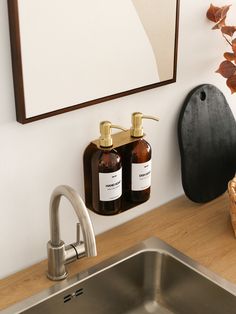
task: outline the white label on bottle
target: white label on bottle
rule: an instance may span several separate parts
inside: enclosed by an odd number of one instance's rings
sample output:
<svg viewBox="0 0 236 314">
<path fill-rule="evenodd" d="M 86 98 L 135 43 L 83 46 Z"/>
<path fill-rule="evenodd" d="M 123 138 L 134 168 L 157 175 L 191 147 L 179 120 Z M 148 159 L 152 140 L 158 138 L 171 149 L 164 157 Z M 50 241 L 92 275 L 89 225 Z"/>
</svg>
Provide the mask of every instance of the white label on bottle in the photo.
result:
<svg viewBox="0 0 236 314">
<path fill-rule="evenodd" d="M 132 191 L 141 191 L 146 189 L 150 187 L 151 185 L 151 160 L 147 161 L 149 162 L 141 163 L 132 163 L 131 173 L 131 187 Z"/>
<path fill-rule="evenodd" d="M 117 199 L 121 197 L 122 191 L 122 168 L 118 169 L 120 170 L 114 172 L 108 173 L 99 173 L 99 189 L 100 201 L 112 201 Z"/>
</svg>

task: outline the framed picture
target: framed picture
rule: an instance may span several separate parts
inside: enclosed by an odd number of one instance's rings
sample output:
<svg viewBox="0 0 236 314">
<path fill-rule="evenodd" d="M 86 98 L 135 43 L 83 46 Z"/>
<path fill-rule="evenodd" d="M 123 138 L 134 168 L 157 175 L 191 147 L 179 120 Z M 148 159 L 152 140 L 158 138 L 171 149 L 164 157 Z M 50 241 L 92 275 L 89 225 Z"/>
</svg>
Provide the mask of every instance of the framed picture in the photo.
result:
<svg viewBox="0 0 236 314">
<path fill-rule="evenodd" d="M 9 19 L 16 109 L 17 122 L 26 123 L 116 98 L 175 82 L 176 78 L 179 2 L 178 0 L 62 0 L 8 0 Z"/>
</svg>

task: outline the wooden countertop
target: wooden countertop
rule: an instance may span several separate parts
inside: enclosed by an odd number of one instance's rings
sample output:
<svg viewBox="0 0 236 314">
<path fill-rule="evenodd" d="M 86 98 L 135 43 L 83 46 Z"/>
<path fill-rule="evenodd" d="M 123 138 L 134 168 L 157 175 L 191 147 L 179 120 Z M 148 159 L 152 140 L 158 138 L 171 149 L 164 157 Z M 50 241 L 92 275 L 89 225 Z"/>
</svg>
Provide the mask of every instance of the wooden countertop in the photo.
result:
<svg viewBox="0 0 236 314">
<path fill-rule="evenodd" d="M 96 264 L 138 243 L 139 242 L 152 236 L 158 237 L 229 281 L 236 283 L 236 243 L 230 221 L 228 196 L 226 193 L 213 201 L 206 204 L 197 204 L 193 203 L 184 196 L 182 196 L 162 206 L 102 234 L 97 236 L 98 257 L 86 258 L 68 265 L 68 271 L 70 276 Z M 0 281 L 0 310 L 23 299 L 39 292 L 55 283 L 46 278 L 47 261 L 43 261 L 35 265 L 6 278 Z"/>
</svg>

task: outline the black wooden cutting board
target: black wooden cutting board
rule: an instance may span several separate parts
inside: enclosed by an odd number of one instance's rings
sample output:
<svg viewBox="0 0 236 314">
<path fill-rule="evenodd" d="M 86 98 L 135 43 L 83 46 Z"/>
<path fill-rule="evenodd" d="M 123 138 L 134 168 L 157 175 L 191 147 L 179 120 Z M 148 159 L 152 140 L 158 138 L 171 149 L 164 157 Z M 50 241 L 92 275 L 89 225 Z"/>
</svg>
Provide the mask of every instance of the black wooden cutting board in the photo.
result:
<svg viewBox="0 0 236 314">
<path fill-rule="evenodd" d="M 207 202 L 217 197 L 226 191 L 228 182 L 235 175 L 236 167 L 236 124 L 235 119 L 223 94 L 215 85 L 205 84 L 197 87 L 190 92 L 185 100 L 179 116 L 178 125 L 178 136 L 181 159 L 182 185 L 186 195 L 193 201 L 200 203 Z M 235 107 L 236 105 L 236 95 L 235 97 Z"/>
</svg>

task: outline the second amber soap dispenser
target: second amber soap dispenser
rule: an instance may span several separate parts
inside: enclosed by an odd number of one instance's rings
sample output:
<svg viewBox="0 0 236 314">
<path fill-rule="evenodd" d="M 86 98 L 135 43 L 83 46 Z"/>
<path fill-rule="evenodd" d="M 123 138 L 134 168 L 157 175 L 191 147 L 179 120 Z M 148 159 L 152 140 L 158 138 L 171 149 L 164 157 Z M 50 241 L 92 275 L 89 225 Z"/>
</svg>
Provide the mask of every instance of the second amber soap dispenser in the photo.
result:
<svg viewBox="0 0 236 314">
<path fill-rule="evenodd" d="M 113 147 L 113 143 L 111 135 L 111 128 L 116 128 L 124 130 L 120 126 L 112 125 L 110 121 L 104 121 L 100 123 L 100 129 L 99 148 L 93 155 L 91 160 L 92 180 L 92 204 L 93 208 L 97 213 L 105 215 L 112 215 L 118 213 L 121 209 L 122 183 L 122 165 L 121 158 L 119 154 Z"/>
<path fill-rule="evenodd" d="M 126 154 L 126 166 L 125 173 L 126 171 L 125 179 L 128 183 L 124 184 L 125 187 L 127 200 L 135 203 L 139 203 L 144 202 L 148 200 L 150 196 L 151 178 L 151 153 L 152 153 L 150 144 L 143 138 L 144 134 L 142 124 L 142 119 L 150 119 L 158 121 L 160 120 L 156 117 L 148 115 L 144 115 L 140 112 L 134 112 L 132 115 L 132 125 L 130 131 L 131 137 L 137 139 L 127 146 L 128 150 Z"/>
</svg>

